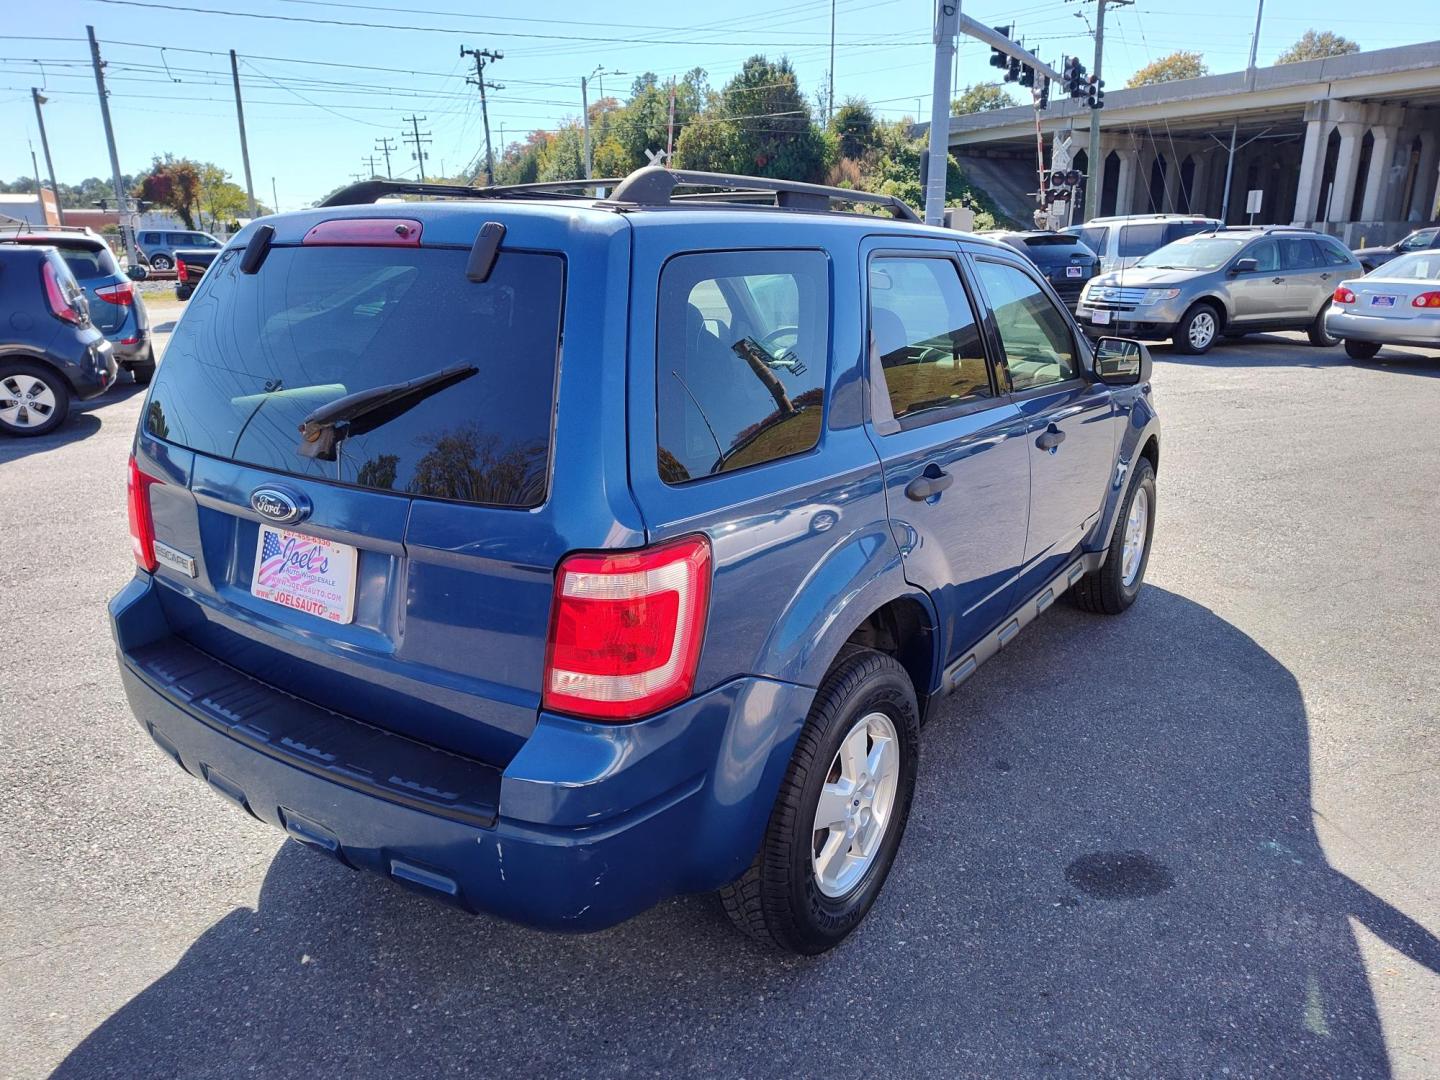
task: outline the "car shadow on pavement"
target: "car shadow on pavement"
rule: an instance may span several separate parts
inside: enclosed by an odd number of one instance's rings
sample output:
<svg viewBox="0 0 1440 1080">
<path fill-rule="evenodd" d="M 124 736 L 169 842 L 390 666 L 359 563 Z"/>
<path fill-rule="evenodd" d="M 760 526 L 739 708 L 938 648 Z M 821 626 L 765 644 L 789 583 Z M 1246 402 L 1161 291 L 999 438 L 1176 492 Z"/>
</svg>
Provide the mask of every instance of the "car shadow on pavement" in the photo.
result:
<svg viewBox="0 0 1440 1080">
<path fill-rule="evenodd" d="M 90 1033 L 55 1076 L 609 1075 L 1198 1075 L 1385 1076 L 1392 1067 L 1352 921 L 1429 971 L 1440 972 L 1440 941 L 1401 911 L 1329 866 L 1311 821 L 1308 722 L 1297 680 L 1258 644 L 1203 606 L 1150 586 L 1126 616 L 1104 620 L 1057 607 L 942 705 L 926 732 L 915 811 L 893 876 L 866 926 L 829 956 L 806 960 L 767 954 L 736 936 L 709 898 L 682 898 L 599 935 L 559 937 L 449 910 L 288 842 L 270 863 L 256 910 L 238 908 L 202 934 L 172 968 Z"/>
<path fill-rule="evenodd" d="M 107 408 L 146 392 L 147 388 L 135 384 L 129 375 L 121 373 L 118 382 L 103 393 L 87 401 L 72 403 L 70 414 L 64 423 L 48 435 L 29 437 L 14 437 L 0 436 L 0 465 L 90 437 L 100 431 L 105 422 L 101 414 Z M 127 416 L 123 423 L 133 427 L 134 417 Z"/>
<path fill-rule="evenodd" d="M 1164 362 L 1215 368 L 1255 368 L 1278 367 L 1323 368 L 1337 365 L 1381 369 L 1401 374 L 1440 377 L 1440 353 L 1394 346 L 1386 346 L 1375 360 L 1357 361 L 1347 356 L 1342 346 L 1326 347 L 1310 346 L 1301 340 L 1255 333 L 1242 339 L 1229 339 L 1218 342 L 1211 351 L 1200 355 L 1182 354 L 1168 344 L 1153 347 L 1155 359 Z"/>
</svg>

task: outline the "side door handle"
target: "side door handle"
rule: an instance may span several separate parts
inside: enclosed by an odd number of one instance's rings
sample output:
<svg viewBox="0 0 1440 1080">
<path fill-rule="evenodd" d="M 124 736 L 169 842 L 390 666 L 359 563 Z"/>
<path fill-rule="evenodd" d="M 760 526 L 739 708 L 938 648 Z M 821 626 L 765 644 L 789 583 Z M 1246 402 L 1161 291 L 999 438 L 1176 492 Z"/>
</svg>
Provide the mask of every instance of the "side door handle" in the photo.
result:
<svg viewBox="0 0 1440 1080">
<path fill-rule="evenodd" d="M 1328 272 L 1320 274 L 1320 280 L 1325 281 L 1329 280 L 1332 274 Z"/>
<path fill-rule="evenodd" d="M 1051 422 L 1047 428 L 1036 440 L 1036 445 L 1040 450 L 1051 451 L 1057 448 L 1066 438 L 1066 433 Z"/>
<path fill-rule="evenodd" d="M 1283 283 L 1285 279 L 1281 277 L 1276 277 L 1272 279 L 1272 284 L 1279 284 Z"/>
<path fill-rule="evenodd" d="M 916 501 L 924 501 L 940 493 L 950 487 L 954 481 L 954 476 L 932 462 L 927 465 L 922 473 L 908 484 L 905 490 L 906 497 Z"/>
</svg>

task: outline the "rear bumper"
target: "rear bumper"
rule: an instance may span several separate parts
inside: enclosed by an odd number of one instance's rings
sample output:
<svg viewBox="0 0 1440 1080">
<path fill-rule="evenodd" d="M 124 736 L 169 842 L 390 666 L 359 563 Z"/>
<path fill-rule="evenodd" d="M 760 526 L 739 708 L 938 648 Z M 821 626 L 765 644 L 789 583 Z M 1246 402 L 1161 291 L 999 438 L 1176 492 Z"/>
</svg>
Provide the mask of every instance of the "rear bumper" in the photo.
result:
<svg viewBox="0 0 1440 1080">
<path fill-rule="evenodd" d="M 814 690 L 760 678 L 739 678 L 644 722 L 601 726 L 542 713 L 528 742 L 504 769 L 452 755 L 315 708 L 254 681 L 170 636 L 148 577 L 140 574 L 110 604 L 126 696 L 141 726 L 171 759 L 245 811 L 353 867 L 373 871 L 447 902 L 542 928 L 583 931 L 611 926 L 674 894 L 712 889 L 738 876 L 753 857 Z"/>
<path fill-rule="evenodd" d="M 94 337 L 85 343 L 85 350 L 81 358 L 64 369 L 76 398 L 86 401 L 102 393 L 115 382 L 118 371 L 117 363 L 113 347 L 98 331 L 90 330 Z"/>
<path fill-rule="evenodd" d="M 1361 315 L 1337 309 L 1332 306 L 1325 316 L 1326 329 L 1331 334 L 1340 338 L 1378 344 L 1430 348 L 1440 348 L 1440 315 L 1421 314 L 1413 318 L 1403 319 Z"/>
</svg>

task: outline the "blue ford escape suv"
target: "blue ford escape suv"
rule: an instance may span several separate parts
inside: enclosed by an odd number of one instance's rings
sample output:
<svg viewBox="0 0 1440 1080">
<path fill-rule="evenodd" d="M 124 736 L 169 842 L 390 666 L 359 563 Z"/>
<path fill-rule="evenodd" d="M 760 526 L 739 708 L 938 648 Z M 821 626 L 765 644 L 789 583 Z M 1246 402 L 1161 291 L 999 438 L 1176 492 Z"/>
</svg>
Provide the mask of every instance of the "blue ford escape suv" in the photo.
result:
<svg viewBox="0 0 1440 1080">
<path fill-rule="evenodd" d="M 162 751 L 239 808 L 334 858 L 458 905 L 553 929 L 601 929 L 676 893 L 718 890 L 733 921 L 764 943 L 819 953 L 851 932 L 878 895 L 900 844 L 919 767 L 919 728 L 928 710 L 1065 592 L 1090 611 L 1120 613 L 1140 591 L 1154 521 L 1158 432 L 1145 347 L 1115 338 L 1088 343 L 1042 276 L 1014 249 L 919 223 L 908 206 L 883 196 L 752 178 L 643 169 L 595 199 L 573 184 L 475 190 L 374 180 L 342 191 L 321 207 L 252 223 L 236 236 L 198 286 L 148 394 L 130 468 L 129 501 L 137 575 L 110 603 L 124 684 L 133 712 Z"/>
</svg>

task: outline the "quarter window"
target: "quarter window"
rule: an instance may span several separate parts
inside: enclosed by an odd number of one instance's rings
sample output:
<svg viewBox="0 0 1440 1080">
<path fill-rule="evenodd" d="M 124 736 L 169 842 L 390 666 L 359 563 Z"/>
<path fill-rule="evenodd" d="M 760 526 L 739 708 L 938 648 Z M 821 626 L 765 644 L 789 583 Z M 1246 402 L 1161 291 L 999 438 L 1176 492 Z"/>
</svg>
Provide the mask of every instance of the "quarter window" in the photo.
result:
<svg viewBox="0 0 1440 1080">
<path fill-rule="evenodd" d="M 1355 261 L 1350 252 L 1337 241 L 1329 237 L 1320 237 L 1318 242 L 1323 254 L 1326 265 L 1334 266 L 1341 265 L 1350 265 Z"/>
<path fill-rule="evenodd" d="M 886 390 L 874 397 L 877 423 L 991 398 L 993 394 L 983 342 L 971 304 L 960 281 L 956 264 L 947 258 L 883 257 L 873 260 L 870 267 L 870 318 L 869 351 L 871 376 Z"/>
<path fill-rule="evenodd" d="M 1065 317 L 1034 280 L 1016 267 L 983 259 L 976 262 L 978 275 L 988 297 L 1000 338 L 1013 389 L 1019 392 L 1076 378 L 1078 371 L 1075 342 Z"/>
<path fill-rule="evenodd" d="M 676 484 L 802 453 L 818 444 L 822 423 L 828 350 L 829 298 L 828 263 L 823 253 L 807 251 L 768 252 L 754 251 L 685 255 L 670 259 L 660 277 L 657 337 L 657 468 L 665 483 Z"/>
</svg>

